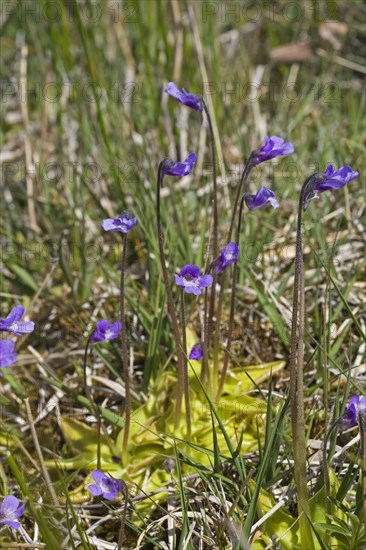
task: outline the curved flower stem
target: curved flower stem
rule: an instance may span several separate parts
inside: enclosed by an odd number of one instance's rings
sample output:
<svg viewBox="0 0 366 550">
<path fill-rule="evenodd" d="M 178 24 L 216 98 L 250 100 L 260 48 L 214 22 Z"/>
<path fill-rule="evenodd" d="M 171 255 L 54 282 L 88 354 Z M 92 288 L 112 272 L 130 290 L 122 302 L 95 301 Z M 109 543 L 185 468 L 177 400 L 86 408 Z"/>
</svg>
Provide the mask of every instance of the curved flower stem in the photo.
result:
<svg viewBox="0 0 366 550">
<path fill-rule="evenodd" d="M 121 343 L 122 351 L 123 373 L 125 388 L 125 421 L 123 437 L 122 450 L 125 457 L 126 458 L 128 447 L 130 425 L 131 413 L 131 401 L 130 382 L 128 358 L 127 337 L 125 318 L 124 287 L 124 280 L 126 263 L 127 241 L 127 234 L 123 234 L 123 247 L 121 268 L 120 287 L 120 311 L 122 327 L 121 330 Z"/>
<path fill-rule="evenodd" d="M 237 262 L 235 262 L 233 266 L 232 274 L 230 311 L 229 324 L 228 336 L 224 359 L 224 363 L 221 375 L 219 386 L 217 390 L 216 399 L 217 403 L 219 401 L 225 382 L 229 361 L 231 348 L 233 328 L 234 323 L 235 305 L 236 294 L 237 272 L 238 271 Z M 241 226 L 242 214 L 244 203 L 244 199 L 245 195 L 244 193 L 240 203 L 238 222 L 236 237 L 235 243 L 239 245 Z"/>
<path fill-rule="evenodd" d="M 310 522 L 310 513 L 307 484 L 306 449 L 305 431 L 303 375 L 304 363 L 304 327 L 305 305 L 304 274 L 302 239 L 302 213 L 304 206 L 304 199 L 308 188 L 317 174 L 313 174 L 305 182 L 301 190 L 298 209 L 295 265 L 292 322 L 290 344 L 290 397 L 291 407 L 292 441 L 294 452 L 294 469 L 298 498 L 298 508 L 301 543 L 302 547 L 312 550 L 314 545 Z"/>
<path fill-rule="evenodd" d="M 242 188 L 244 184 L 247 180 L 249 176 L 251 170 L 253 166 L 252 161 L 252 156 L 251 154 L 245 166 L 241 177 L 236 196 L 232 213 L 228 237 L 228 242 L 230 242 L 232 233 L 234 228 L 236 213 L 239 203 L 240 196 L 242 195 Z"/>
<path fill-rule="evenodd" d="M 167 299 L 168 311 L 171 319 L 177 354 L 177 389 L 175 415 L 175 430 L 179 427 L 180 422 L 184 387 L 184 357 L 182 352 L 180 332 L 176 313 L 174 305 L 174 300 L 166 265 L 164 251 L 164 239 L 161 226 L 160 190 L 163 186 L 164 176 L 162 168 L 164 160 L 159 165 L 157 183 L 157 228 L 160 260 L 164 282 L 167 294 Z"/>
<path fill-rule="evenodd" d="M 91 389 L 87 383 L 86 369 L 87 367 L 87 358 L 92 332 L 88 336 L 85 348 L 83 362 L 83 379 L 86 395 L 91 405 L 92 409 L 97 421 L 97 468 L 100 469 L 101 461 L 101 451 L 100 447 L 101 431 L 101 417 L 98 408 L 95 404 Z"/>
<path fill-rule="evenodd" d="M 213 236 L 212 240 L 213 254 L 213 258 L 216 258 L 218 254 L 218 216 L 217 193 L 217 181 L 216 164 L 215 143 L 212 123 L 208 108 L 204 100 L 203 101 L 204 110 L 208 123 L 210 140 L 211 150 L 211 157 L 213 169 Z M 215 304 L 216 285 L 217 275 L 213 275 L 213 281 L 210 294 L 210 305 L 208 323 L 208 336 L 207 345 L 208 347 L 211 336 L 212 324 L 214 314 Z"/>
<path fill-rule="evenodd" d="M 217 312 L 217 316 L 215 328 L 214 347 L 214 380 L 218 379 L 219 358 L 220 334 L 220 329 L 222 310 L 224 290 L 225 286 L 226 270 L 224 270 L 221 276 L 221 283 L 218 303 Z M 252 165 L 250 156 L 244 168 L 237 191 L 233 209 L 231 218 L 229 231 L 227 239 L 228 244 L 231 240 L 232 232 L 233 232 L 237 209 L 239 204 L 239 200 L 243 186 L 247 180 L 253 165 Z M 222 391 L 217 391 L 218 395 Z M 215 385 L 214 390 L 215 392 Z"/>
<path fill-rule="evenodd" d="M 127 513 L 128 501 L 128 490 L 127 485 L 125 482 L 123 488 L 124 498 L 124 502 L 120 528 L 119 532 L 118 545 L 118 550 L 122 550 L 123 546 L 125 529 L 126 517 Z"/>
<path fill-rule="evenodd" d="M 190 440 L 191 436 L 191 416 L 189 394 L 189 387 L 188 368 L 187 353 L 186 330 L 185 305 L 184 298 L 184 290 L 182 286 L 181 291 L 181 319 L 182 337 L 182 341 L 184 361 L 184 388 L 185 404 L 186 412 L 187 434 L 187 439 Z"/>
</svg>

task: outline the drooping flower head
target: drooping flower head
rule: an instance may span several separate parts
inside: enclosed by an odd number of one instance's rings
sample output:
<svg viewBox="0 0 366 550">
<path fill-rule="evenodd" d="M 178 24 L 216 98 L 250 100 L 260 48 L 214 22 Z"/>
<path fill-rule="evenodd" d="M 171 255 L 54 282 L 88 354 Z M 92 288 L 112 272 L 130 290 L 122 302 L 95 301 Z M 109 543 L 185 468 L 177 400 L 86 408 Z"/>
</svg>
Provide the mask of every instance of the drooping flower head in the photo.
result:
<svg viewBox="0 0 366 550">
<path fill-rule="evenodd" d="M 126 234 L 136 225 L 137 221 L 132 215 L 129 211 L 123 211 L 119 216 L 113 219 L 106 219 L 102 220 L 102 225 L 103 229 L 107 231 L 112 230 L 120 232 Z"/>
<path fill-rule="evenodd" d="M 5 368 L 10 366 L 16 362 L 15 343 L 10 340 L 0 340 L 0 367 Z M 2 375 L 1 370 L 0 372 L 0 378 Z"/>
<path fill-rule="evenodd" d="M 93 496 L 98 496 L 102 495 L 105 499 L 110 500 L 114 500 L 119 492 L 122 492 L 125 486 L 125 482 L 121 480 L 114 479 L 108 476 L 101 470 L 96 469 L 92 472 L 92 476 L 96 484 L 91 484 L 86 488 L 91 492 Z"/>
<path fill-rule="evenodd" d="M 202 289 L 211 286 L 214 278 L 210 275 L 200 275 L 200 269 L 197 265 L 187 264 L 182 268 L 180 275 L 175 274 L 175 281 L 176 285 L 183 287 L 185 292 L 195 294 L 193 295 L 198 295 L 202 294 Z"/>
<path fill-rule="evenodd" d="M 356 171 L 353 171 L 351 167 L 347 165 L 336 170 L 335 169 L 330 162 L 323 174 L 314 174 L 312 178 L 309 178 L 309 183 L 305 190 L 303 205 L 304 210 L 306 210 L 310 201 L 315 198 L 319 198 L 321 193 L 328 190 L 336 190 L 344 187 L 347 183 L 356 178 L 360 174 Z"/>
<path fill-rule="evenodd" d="M 6 318 L 0 318 L 0 331 L 4 331 L 11 332 L 18 336 L 22 334 L 27 334 L 33 331 L 35 326 L 33 322 L 18 322 L 23 316 L 25 312 L 25 308 L 21 305 L 16 305 L 11 311 Z"/>
<path fill-rule="evenodd" d="M 255 166 L 263 162 L 274 158 L 279 156 L 283 156 L 294 152 L 294 145 L 290 142 L 285 142 L 284 139 L 277 136 L 272 136 L 270 137 L 266 136 L 265 141 L 265 145 L 258 149 L 253 151 L 251 155 L 251 163 Z"/>
<path fill-rule="evenodd" d="M 189 107 L 202 113 L 203 109 L 203 100 L 201 95 L 197 95 L 186 92 L 184 88 L 180 91 L 176 85 L 172 81 L 168 85 L 166 90 L 164 92 L 176 99 L 183 104 Z"/>
<path fill-rule="evenodd" d="M 222 272 L 225 268 L 234 263 L 237 262 L 239 253 L 239 246 L 234 242 L 230 242 L 227 246 L 222 249 L 219 257 L 214 260 L 211 265 L 211 270 L 212 268 L 214 274 L 218 274 Z"/>
<path fill-rule="evenodd" d="M 169 158 L 165 159 L 162 166 L 162 173 L 165 175 L 169 175 L 181 177 L 188 175 L 192 170 L 197 158 L 196 154 L 192 153 L 182 162 L 175 162 Z"/>
<path fill-rule="evenodd" d="M 255 195 L 247 193 L 244 194 L 244 200 L 249 210 L 254 210 L 266 205 L 266 204 L 270 204 L 274 208 L 279 208 L 279 203 L 276 198 L 274 192 L 264 186 L 262 186 Z"/>
<path fill-rule="evenodd" d="M 16 529 L 20 527 L 20 523 L 16 520 L 24 513 L 25 504 L 21 505 L 19 500 L 15 497 L 11 495 L 7 495 L 4 499 L 0 506 L 0 524 L 4 524 Z"/>
<path fill-rule="evenodd" d="M 339 419 L 339 423 L 341 431 L 345 431 L 354 427 L 358 424 L 358 416 L 361 415 L 366 416 L 366 396 L 361 397 L 357 395 L 353 395 L 350 399 L 349 403 L 344 413 Z"/>
<path fill-rule="evenodd" d="M 199 343 L 194 344 L 190 352 L 189 357 L 190 360 L 196 360 L 198 361 L 202 359 L 203 355 L 203 346 L 201 342 L 197 342 Z"/>
<path fill-rule="evenodd" d="M 90 343 L 94 343 L 108 341 L 116 339 L 118 337 L 122 327 L 122 323 L 118 321 L 111 323 L 107 320 L 102 320 L 96 323 L 97 327 L 90 337 Z"/>
</svg>

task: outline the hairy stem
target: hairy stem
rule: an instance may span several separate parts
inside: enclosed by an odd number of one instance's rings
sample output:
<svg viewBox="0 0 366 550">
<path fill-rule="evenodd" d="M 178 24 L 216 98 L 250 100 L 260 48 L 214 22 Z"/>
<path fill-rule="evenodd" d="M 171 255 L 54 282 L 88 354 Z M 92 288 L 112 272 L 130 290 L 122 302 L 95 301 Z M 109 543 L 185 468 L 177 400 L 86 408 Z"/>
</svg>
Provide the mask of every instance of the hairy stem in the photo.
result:
<svg viewBox="0 0 366 550">
<path fill-rule="evenodd" d="M 168 311 L 171 319 L 177 354 L 177 389 L 175 415 L 175 429 L 178 429 L 180 423 L 182 404 L 184 389 L 184 366 L 183 359 L 184 359 L 181 346 L 181 340 L 177 317 L 174 305 L 174 301 L 166 264 L 164 252 L 164 239 L 162 231 L 161 222 L 160 191 L 163 185 L 164 175 L 162 169 L 164 160 L 159 164 L 157 183 L 157 228 L 160 260 L 164 282 L 167 294 Z"/>
<path fill-rule="evenodd" d="M 302 240 L 302 213 L 306 191 L 316 175 L 312 175 L 305 182 L 301 190 L 298 210 L 294 280 L 293 306 L 290 345 L 290 395 L 291 407 L 292 441 L 294 453 L 294 469 L 298 498 L 298 507 L 301 542 L 302 547 L 312 550 L 314 545 L 310 522 L 310 513 L 307 483 L 306 450 L 304 411 L 304 396 L 303 379 L 304 357 L 304 329 L 305 307 L 304 272 Z"/>
<path fill-rule="evenodd" d="M 326 310 L 328 291 L 329 278 L 327 278 L 324 300 L 324 306 L 322 309 L 322 321 L 323 343 L 323 374 L 324 408 L 325 414 L 324 418 L 325 430 L 327 430 L 328 420 L 328 364 L 328 342 L 327 333 Z M 325 486 L 326 510 L 326 524 L 330 521 L 328 516 L 331 514 L 330 487 L 329 471 L 327 457 L 327 440 L 325 440 L 323 447 L 324 482 Z M 326 539 L 329 537 L 326 534 Z"/>
<path fill-rule="evenodd" d="M 118 550 L 122 550 L 123 546 L 125 529 L 126 517 L 127 513 L 128 499 L 128 490 L 127 485 L 125 482 L 123 488 L 124 498 L 124 502 L 120 528 L 119 532 L 118 545 Z"/>
<path fill-rule="evenodd" d="M 120 289 L 120 311 L 122 327 L 121 332 L 122 359 L 123 365 L 123 375 L 125 387 L 125 421 L 122 447 L 124 456 L 127 454 L 129 436 L 131 413 L 131 401 L 130 380 L 128 359 L 127 336 L 125 317 L 124 286 L 127 245 L 127 234 L 123 234 L 123 247 L 121 268 Z"/>
<path fill-rule="evenodd" d="M 191 436 L 191 416 L 189 394 L 189 387 L 188 368 L 187 353 L 186 330 L 185 305 L 184 298 L 184 289 L 182 286 L 181 291 L 181 319 L 182 337 L 182 341 L 184 360 L 184 387 L 185 405 L 186 413 L 187 435 L 187 439 L 190 440 Z"/>
</svg>

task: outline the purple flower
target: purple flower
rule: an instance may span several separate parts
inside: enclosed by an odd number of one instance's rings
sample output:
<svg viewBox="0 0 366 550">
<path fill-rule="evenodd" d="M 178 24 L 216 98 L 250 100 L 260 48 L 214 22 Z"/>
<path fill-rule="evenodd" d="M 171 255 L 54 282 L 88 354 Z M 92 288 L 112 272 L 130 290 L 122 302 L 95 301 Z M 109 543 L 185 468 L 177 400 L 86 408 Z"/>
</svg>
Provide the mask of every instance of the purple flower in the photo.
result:
<svg viewBox="0 0 366 550">
<path fill-rule="evenodd" d="M 7 495 L 0 506 L 0 524 L 4 524 L 16 529 L 20 527 L 20 522 L 16 521 L 23 513 L 26 504 L 21 505 L 19 500 L 15 497 L 11 495 Z"/>
<path fill-rule="evenodd" d="M 270 137 L 266 136 L 265 141 L 265 145 L 258 149 L 253 151 L 251 155 L 251 162 L 254 166 L 271 159 L 280 156 L 286 155 L 294 152 L 294 145 L 290 142 L 285 143 L 284 139 L 277 136 L 272 136 Z"/>
<path fill-rule="evenodd" d="M 166 93 L 176 99 L 183 104 L 195 110 L 202 112 L 203 110 L 203 100 L 201 95 L 190 94 L 184 90 L 184 87 L 181 92 L 176 85 L 172 82 L 170 82 L 165 92 Z"/>
<path fill-rule="evenodd" d="M 15 348 L 15 343 L 9 340 L 0 340 L 0 367 L 4 368 L 10 366 L 15 363 L 16 359 Z M 1 370 L 0 372 L 0 378 L 2 375 Z"/>
<path fill-rule="evenodd" d="M 194 344 L 189 355 L 189 359 L 198 361 L 202 359 L 204 350 L 203 351 L 203 346 L 201 342 L 197 342 L 199 343 Z"/>
<path fill-rule="evenodd" d="M 358 414 L 366 415 L 366 396 L 360 398 L 358 395 L 353 395 L 350 399 L 349 403 L 344 413 L 339 419 L 339 423 L 341 431 L 345 431 L 354 427 L 358 424 Z"/>
<path fill-rule="evenodd" d="M 96 483 L 87 486 L 88 490 L 92 493 L 93 496 L 98 496 L 102 495 L 106 499 L 110 500 L 114 500 L 119 492 L 122 492 L 125 486 L 125 482 L 121 480 L 114 479 L 108 476 L 101 470 L 95 469 L 92 473 L 92 477 Z"/>
<path fill-rule="evenodd" d="M 103 229 L 107 231 L 112 230 L 127 234 L 137 223 L 136 218 L 132 217 L 132 214 L 128 211 L 123 211 L 117 218 L 111 219 L 103 219 L 102 224 Z"/>
<path fill-rule="evenodd" d="M 304 206 L 304 210 L 306 210 L 310 201 L 315 198 L 318 198 L 321 193 L 328 190 L 336 190 L 342 188 L 350 181 L 356 178 L 360 174 L 356 171 L 353 171 L 351 167 L 347 165 L 336 170 L 335 170 L 333 166 L 329 163 L 324 173 L 322 174 L 314 174 L 314 177 L 309 181 L 309 185 L 305 192 L 303 204 Z"/>
<path fill-rule="evenodd" d="M 190 264 L 186 264 L 182 269 L 180 275 L 175 274 L 175 282 L 178 286 L 182 286 L 187 293 L 191 293 L 197 295 L 202 294 L 202 289 L 211 286 L 214 278 L 210 275 L 200 275 L 200 270 L 198 266 Z"/>
<path fill-rule="evenodd" d="M 234 242 L 230 242 L 227 246 L 222 249 L 219 257 L 212 262 L 212 269 L 214 274 L 218 274 L 222 272 L 225 268 L 234 263 L 237 262 L 238 258 L 239 250 L 239 246 Z"/>
<path fill-rule="evenodd" d="M 5 331 L 11 332 L 19 336 L 23 334 L 31 333 L 34 329 L 34 322 L 18 322 L 23 316 L 25 312 L 25 308 L 21 305 L 16 305 L 9 314 L 6 318 L 0 318 L 0 330 Z"/>
<path fill-rule="evenodd" d="M 197 158 L 196 154 L 192 153 L 182 162 L 175 162 L 168 158 L 164 162 L 162 167 L 162 171 L 164 175 L 169 175 L 181 177 L 188 175 L 191 171 L 195 163 Z"/>
<path fill-rule="evenodd" d="M 122 327 L 122 323 L 118 321 L 111 323 L 107 320 L 102 320 L 96 323 L 97 328 L 92 334 L 90 338 L 90 343 L 95 343 L 99 342 L 108 341 L 115 339 L 119 336 L 120 331 Z"/>
<path fill-rule="evenodd" d="M 254 210 L 259 208 L 269 203 L 273 208 L 279 208 L 279 203 L 276 198 L 274 192 L 264 186 L 262 186 L 255 195 L 250 195 L 252 194 L 245 193 L 244 198 L 246 204 L 249 210 Z"/>
</svg>

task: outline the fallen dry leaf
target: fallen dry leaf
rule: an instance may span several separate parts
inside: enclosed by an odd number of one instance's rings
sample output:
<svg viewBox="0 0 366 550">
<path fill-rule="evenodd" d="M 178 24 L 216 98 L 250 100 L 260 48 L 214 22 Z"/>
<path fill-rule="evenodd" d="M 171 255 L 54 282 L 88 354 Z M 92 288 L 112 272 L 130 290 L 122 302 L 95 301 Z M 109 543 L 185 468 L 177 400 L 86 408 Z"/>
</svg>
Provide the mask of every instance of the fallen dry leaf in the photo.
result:
<svg viewBox="0 0 366 550">
<path fill-rule="evenodd" d="M 297 63 L 306 62 L 311 60 L 313 55 L 312 51 L 309 45 L 305 43 L 290 43 L 274 48 L 270 53 L 270 58 L 274 61 L 280 63 Z"/>
</svg>

